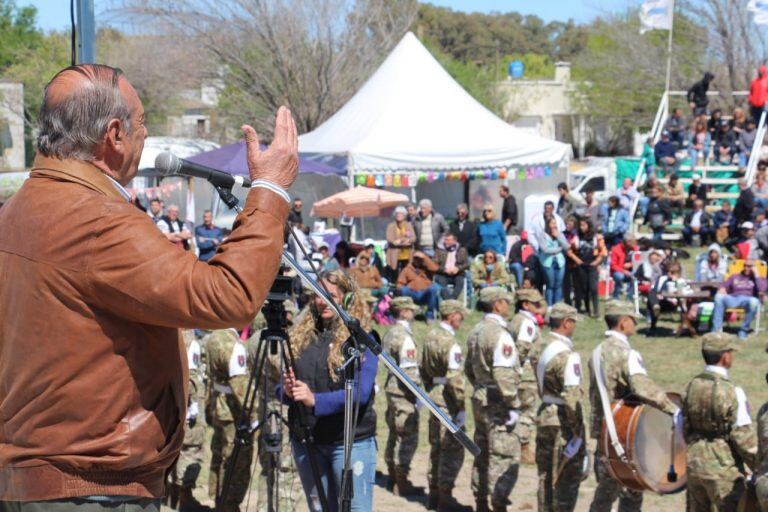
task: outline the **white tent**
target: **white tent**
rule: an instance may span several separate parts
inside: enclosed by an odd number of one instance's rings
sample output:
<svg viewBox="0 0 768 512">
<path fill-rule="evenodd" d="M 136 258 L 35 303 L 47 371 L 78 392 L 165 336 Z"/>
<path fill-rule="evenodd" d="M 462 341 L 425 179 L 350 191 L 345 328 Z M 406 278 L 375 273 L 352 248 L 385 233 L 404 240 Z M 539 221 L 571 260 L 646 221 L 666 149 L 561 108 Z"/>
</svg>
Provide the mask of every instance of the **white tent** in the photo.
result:
<svg viewBox="0 0 768 512">
<path fill-rule="evenodd" d="M 445 71 L 413 34 L 408 32 L 379 68 L 355 95 L 335 114 L 315 130 L 299 137 L 300 152 L 345 156 L 350 176 L 358 173 L 490 169 L 514 166 L 546 165 L 555 168 L 567 166 L 572 151 L 569 145 L 531 135 L 506 123 L 475 100 Z"/>
</svg>

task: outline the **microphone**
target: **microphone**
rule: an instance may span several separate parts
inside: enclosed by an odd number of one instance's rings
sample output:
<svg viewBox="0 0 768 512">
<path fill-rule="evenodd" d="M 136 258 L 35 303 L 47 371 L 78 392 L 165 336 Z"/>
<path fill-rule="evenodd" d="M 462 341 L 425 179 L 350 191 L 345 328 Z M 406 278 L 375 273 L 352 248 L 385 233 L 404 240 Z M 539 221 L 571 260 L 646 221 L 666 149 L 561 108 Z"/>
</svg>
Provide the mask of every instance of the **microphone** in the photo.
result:
<svg viewBox="0 0 768 512">
<path fill-rule="evenodd" d="M 155 160 L 155 167 L 164 176 L 172 176 L 177 175 L 201 178 L 206 180 L 215 186 L 230 190 L 235 184 L 249 189 L 251 185 L 251 180 L 247 177 L 234 175 L 182 159 L 169 152 L 163 152 L 158 155 Z"/>
</svg>

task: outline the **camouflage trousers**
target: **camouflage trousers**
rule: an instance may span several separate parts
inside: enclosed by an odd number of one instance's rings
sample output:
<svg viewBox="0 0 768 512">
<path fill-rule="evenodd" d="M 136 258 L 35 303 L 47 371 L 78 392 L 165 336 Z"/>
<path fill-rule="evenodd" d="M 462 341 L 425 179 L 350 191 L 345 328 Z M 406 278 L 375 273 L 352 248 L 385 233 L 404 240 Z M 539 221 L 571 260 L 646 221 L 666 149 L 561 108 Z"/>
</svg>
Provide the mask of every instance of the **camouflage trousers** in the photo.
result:
<svg viewBox="0 0 768 512">
<path fill-rule="evenodd" d="M 546 426 L 537 428 L 536 447 L 536 462 L 538 474 L 538 512 L 572 512 L 575 507 L 582 478 L 582 466 L 586 452 L 585 443 L 573 458 L 564 463 L 562 470 L 559 466 L 563 463 L 562 452 L 568 440 L 563 438 L 561 427 L 553 426 Z M 553 483 L 557 479 L 557 484 Z"/>
<path fill-rule="evenodd" d="M 221 492 L 225 478 L 225 474 L 229 467 L 230 459 L 234 445 L 236 428 L 234 422 L 222 422 L 214 419 L 213 426 L 213 436 L 211 442 L 211 461 L 209 479 L 209 496 L 215 500 L 217 495 Z M 250 470 L 253 457 L 253 444 L 246 444 L 241 448 L 236 462 L 227 494 L 226 500 L 222 505 L 229 506 L 240 506 L 247 492 L 251 476 Z"/>
<path fill-rule="evenodd" d="M 452 490 L 464 460 L 464 449 L 449 431 L 442 425 L 438 419 L 430 415 L 429 424 L 430 457 L 427 476 L 430 488 L 446 489 Z"/>
<path fill-rule="evenodd" d="M 488 493 L 488 419 L 484 416 L 483 411 L 485 404 L 485 400 L 476 396 L 478 392 L 476 391 L 471 400 L 474 422 L 474 430 L 473 441 L 481 450 L 480 454 L 474 458 L 471 482 L 471 487 L 476 500 L 479 501 L 487 501 Z"/>
<path fill-rule="evenodd" d="M 268 512 L 270 503 L 274 504 L 272 510 L 289 511 L 295 510 L 304 496 L 300 478 L 296 470 L 291 448 L 291 443 L 286 431 L 283 433 L 280 453 L 267 452 L 261 441 L 259 445 L 259 466 L 257 512 Z M 274 465 L 276 471 L 271 471 Z"/>
<path fill-rule="evenodd" d="M 518 393 L 520 398 L 521 406 L 519 410 L 520 414 L 519 425 L 516 429 L 520 439 L 521 444 L 527 444 L 531 441 L 535 434 L 536 417 L 538 406 L 538 390 L 536 381 L 522 380 L 519 386 Z"/>
<path fill-rule="evenodd" d="M 701 479 L 689 474 L 686 492 L 687 506 L 687 512 L 709 512 L 714 509 L 718 512 L 736 512 L 738 507 L 739 501 L 745 489 L 744 479 L 740 478 L 735 481 L 725 480 Z"/>
<path fill-rule="evenodd" d="M 390 477 L 394 477 L 397 471 L 407 475 L 410 470 L 410 466 L 418 445 L 418 433 L 419 413 L 414 404 L 404 397 L 395 395 L 387 395 L 387 408 L 385 416 L 389 432 L 384 456 Z"/>
<path fill-rule="evenodd" d="M 201 469 L 204 457 L 204 450 L 206 426 L 201 415 L 197 420 L 193 427 L 186 426 L 185 434 L 179 458 L 173 467 L 170 475 L 172 484 L 185 488 L 195 488 Z"/>
<path fill-rule="evenodd" d="M 496 405 L 484 407 L 481 412 L 482 417 L 486 418 L 484 424 L 479 427 L 482 431 L 480 437 L 480 447 L 485 456 L 481 453 L 482 460 L 473 467 L 473 490 L 477 500 L 481 500 L 490 495 L 492 507 L 502 509 L 511 504 L 509 497 L 517 481 L 519 469 L 521 449 L 519 436 L 517 430 L 519 423 L 512 427 L 504 424 L 507 418 L 506 410 L 500 411 Z M 475 442 L 479 441 L 476 435 Z"/>
<path fill-rule="evenodd" d="M 759 476 L 756 481 L 756 495 L 762 512 L 768 512 L 768 475 L 763 474 Z"/>
<path fill-rule="evenodd" d="M 643 496 L 642 492 L 628 489 L 624 487 L 610 475 L 607 460 L 598 450 L 595 454 L 594 470 L 598 484 L 594 494 L 593 500 L 590 506 L 590 512 L 602 512 L 611 510 L 613 502 L 619 499 L 619 512 L 639 512 L 642 507 Z"/>
</svg>

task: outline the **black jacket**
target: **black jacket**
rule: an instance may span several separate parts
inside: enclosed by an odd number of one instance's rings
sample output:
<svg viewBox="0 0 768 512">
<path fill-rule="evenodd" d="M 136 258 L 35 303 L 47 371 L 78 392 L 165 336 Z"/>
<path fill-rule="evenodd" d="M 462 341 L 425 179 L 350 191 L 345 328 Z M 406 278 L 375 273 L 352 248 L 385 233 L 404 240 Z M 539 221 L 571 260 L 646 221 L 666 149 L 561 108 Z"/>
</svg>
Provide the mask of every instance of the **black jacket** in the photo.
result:
<svg viewBox="0 0 768 512">
<path fill-rule="evenodd" d="M 477 254 L 478 241 L 477 228 L 476 223 L 467 219 L 461 228 L 458 221 L 452 222 L 449 227 L 449 231 L 457 238 L 459 245 L 467 249 L 468 253 L 472 256 Z"/>
<path fill-rule="evenodd" d="M 692 194 L 696 194 L 697 198 L 702 200 L 706 206 L 707 202 L 707 186 L 703 184 L 696 186 L 695 184 L 691 183 L 688 188 L 688 197 Z"/>
<path fill-rule="evenodd" d="M 687 92 L 687 99 L 689 103 L 694 103 L 697 107 L 702 108 L 707 106 L 709 102 L 707 95 L 710 83 L 714 77 L 711 73 L 707 72 L 703 79 L 693 84 Z"/>
<path fill-rule="evenodd" d="M 712 218 L 707 211 L 703 211 L 700 219 L 700 223 L 702 228 L 707 228 L 711 227 L 712 223 Z M 692 211 L 685 215 L 684 220 L 684 226 L 690 226 L 694 212 Z"/>
<path fill-rule="evenodd" d="M 672 219 L 672 215 L 671 210 L 667 201 L 662 199 L 651 199 L 648 205 L 648 207 L 644 222 L 652 227 L 661 227 L 659 226 L 654 226 L 656 216 L 660 216 L 659 218 L 669 223 Z"/>
<path fill-rule="evenodd" d="M 518 223 L 518 210 L 515 197 L 510 194 L 504 199 L 502 207 L 502 221 L 503 225 L 509 218 L 510 222 L 510 227 L 516 227 Z"/>
<path fill-rule="evenodd" d="M 755 196 L 750 187 L 741 192 L 733 209 L 733 214 L 737 225 L 739 225 L 743 222 L 751 220 L 752 214 L 755 207 Z"/>
</svg>

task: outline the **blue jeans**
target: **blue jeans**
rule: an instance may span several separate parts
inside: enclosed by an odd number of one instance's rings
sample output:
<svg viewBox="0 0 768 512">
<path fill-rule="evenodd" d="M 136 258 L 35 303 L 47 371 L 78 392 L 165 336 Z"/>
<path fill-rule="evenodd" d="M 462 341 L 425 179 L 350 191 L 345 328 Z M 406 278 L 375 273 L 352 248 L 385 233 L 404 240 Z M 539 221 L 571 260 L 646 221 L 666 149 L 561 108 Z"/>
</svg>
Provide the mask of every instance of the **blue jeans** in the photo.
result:
<svg viewBox="0 0 768 512">
<path fill-rule="evenodd" d="M 563 292 L 562 288 L 565 270 L 565 267 L 560 268 L 559 264 L 555 261 L 553 261 L 550 267 L 544 267 L 546 282 L 546 292 L 545 292 L 547 304 L 551 306 L 558 302 L 561 302 L 563 298 Z"/>
<path fill-rule="evenodd" d="M 524 276 L 524 267 L 522 263 L 512 262 L 510 265 L 510 271 L 514 273 L 516 278 L 518 288 L 521 287 L 523 282 Z"/>
<path fill-rule="evenodd" d="M 644 218 L 647 212 L 648 205 L 650 201 L 650 197 L 645 196 L 641 196 L 638 200 L 638 206 L 640 210 L 641 217 L 643 217 Z"/>
<path fill-rule="evenodd" d="M 353 442 L 351 459 L 353 473 L 353 496 L 351 506 L 351 510 L 355 512 L 365 512 L 373 510 L 372 504 L 377 456 L 377 448 L 375 436 Z M 330 512 L 338 512 L 341 487 L 341 480 L 343 465 L 343 443 L 328 445 L 316 445 L 316 451 L 321 480 L 327 499 Z M 308 507 L 311 512 L 320 512 L 321 508 L 307 452 L 302 444 L 296 440 L 292 440 L 293 455 L 297 468 L 307 499 Z M 329 484 L 330 478 L 334 480 Z"/>
<path fill-rule="evenodd" d="M 427 306 L 426 319 L 435 319 L 435 313 L 439 305 L 439 297 L 440 287 L 436 284 L 432 284 L 427 289 L 419 291 L 410 289 L 406 286 L 399 288 L 400 295 L 411 297 L 415 303 Z"/>
<path fill-rule="evenodd" d="M 729 308 L 744 308 L 746 313 L 742 324 L 739 331 L 747 332 L 754 317 L 758 310 L 760 303 L 758 298 L 747 296 L 736 296 L 717 293 L 715 297 L 715 303 L 713 323 L 713 331 L 718 331 L 722 329 L 725 310 Z"/>
<path fill-rule="evenodd" d="M 619 272 L 614 272 L 612 276 L 614 281 L 614 287 L 612 295 L 613 299 L 619 299 L 621 295 L 621 291 L 625 283 L 627 286 L 626 297 L 628 301 L 634 297 L 634 290 L 632 285 L 633 281 L 633 277 Z"/>
</svg>

